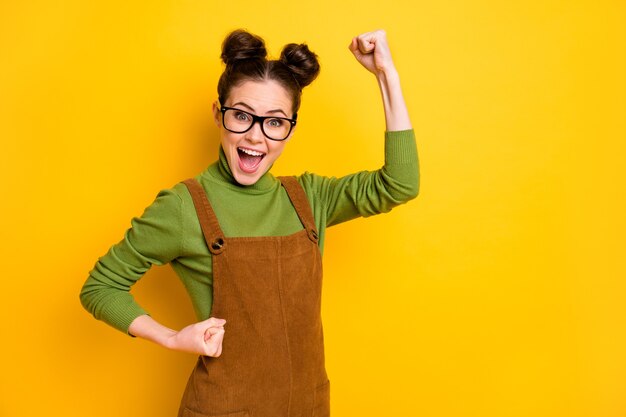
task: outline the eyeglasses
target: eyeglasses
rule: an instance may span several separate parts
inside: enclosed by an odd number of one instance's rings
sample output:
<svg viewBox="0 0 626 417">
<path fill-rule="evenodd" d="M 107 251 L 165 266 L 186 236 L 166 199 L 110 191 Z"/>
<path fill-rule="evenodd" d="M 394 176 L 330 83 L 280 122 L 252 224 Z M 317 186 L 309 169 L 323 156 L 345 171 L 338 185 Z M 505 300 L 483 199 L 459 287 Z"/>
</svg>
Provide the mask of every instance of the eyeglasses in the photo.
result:
<svg viewBox="0 0 626 417">
<path fill-rule="evenodd" d="M 293 119 L 273 116 L 258 116 L 240 109 L 223 106 L 220 109 L 222 116 L 222 120 L 224 128 L 229 131 L 235 133 L 245 133 L 253 127 L 254 123 L 258 122 L 264 135 L 271 140 L 280 141 L 287 139 L 293 128 L 296 124 L 296 114 Z"/>
</svg>

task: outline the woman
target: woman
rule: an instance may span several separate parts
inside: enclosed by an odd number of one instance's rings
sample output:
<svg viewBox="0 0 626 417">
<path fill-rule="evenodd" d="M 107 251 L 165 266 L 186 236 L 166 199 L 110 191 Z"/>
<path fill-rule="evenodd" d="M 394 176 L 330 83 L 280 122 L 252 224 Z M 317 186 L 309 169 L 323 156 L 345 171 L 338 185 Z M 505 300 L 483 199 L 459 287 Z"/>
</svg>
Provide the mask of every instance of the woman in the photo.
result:
<svg viewBox="0 0 626 417">
<path fill-rule="evenodd" d="M 296 177 L 275 177 L 268 172 L 295 132 L 302 88 L 311 83 L 320 71 L 317 57 L 306 45 L 286 44 L 278 60 L 267 60 L 263 39 L 238 29 L 227 36 L 222 46 L 222 58 L 226 66 L 218 84 L 218 101 L 213 104 L 213 115 L 221 137 L 219 159 L 201 173 L 160 192 L 139 218 L 133 218 L 124 238 L 99 259 L 81 290 L 81 302 L 95 317 L 132 336 L 148 339 L 167 348 L 200 355 L 188 382 L 178 416 L 329 416 L 329 381 L 325 370 L 322 325 L 320 315 L 324 228 L 358 217 L 385 212 L 417 196 L 419 184 L 418 161 L 414 135 L 384 31 L 368 32 L 354 38 L 349 47 L 359 63 L 376 76 L 382 95 L 386 121 L 385 165 L 377 171 L 363 171 L 340 178 L 319 176 L 308 172 Z M 153 264 L 161 265 L 170 262 L 190 294 L 199 321 L 178 331 L 162 326 L 137 304 L 128 290 Z"/>
</svg>

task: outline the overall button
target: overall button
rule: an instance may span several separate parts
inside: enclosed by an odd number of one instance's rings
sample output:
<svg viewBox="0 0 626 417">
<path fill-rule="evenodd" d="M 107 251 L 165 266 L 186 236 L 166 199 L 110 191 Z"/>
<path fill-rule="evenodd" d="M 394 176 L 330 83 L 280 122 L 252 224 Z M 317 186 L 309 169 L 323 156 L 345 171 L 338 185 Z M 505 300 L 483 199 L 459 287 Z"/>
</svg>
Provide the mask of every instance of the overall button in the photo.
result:
<svg viewBox="0 0 626 417">
<path fill-rule="evenodd" d="M 211 244 L 209 249 L 212 253 L 216 254 L 220 253 L 224 250 L 225 244 L 225 240 L 221 237 L 217 237 Z"/>
</svg>

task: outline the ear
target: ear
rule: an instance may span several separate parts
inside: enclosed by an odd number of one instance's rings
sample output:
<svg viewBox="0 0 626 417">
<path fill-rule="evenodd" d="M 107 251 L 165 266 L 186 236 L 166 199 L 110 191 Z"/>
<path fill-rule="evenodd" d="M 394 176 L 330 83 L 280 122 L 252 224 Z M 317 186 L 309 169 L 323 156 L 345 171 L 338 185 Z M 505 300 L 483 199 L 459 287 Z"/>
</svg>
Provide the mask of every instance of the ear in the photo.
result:
<svg viewBox="0 0 626 417">
<path fill-rule="evenodd" d="M 220 109 L 218 105 L 218 101 L 217 100 L 213 102 L 212 108 L 213 112 L 214 120 L 215 123 L 218 128 L 221 127 L 221 119 L 220 121 L 221 114 Z"/>
</svg>

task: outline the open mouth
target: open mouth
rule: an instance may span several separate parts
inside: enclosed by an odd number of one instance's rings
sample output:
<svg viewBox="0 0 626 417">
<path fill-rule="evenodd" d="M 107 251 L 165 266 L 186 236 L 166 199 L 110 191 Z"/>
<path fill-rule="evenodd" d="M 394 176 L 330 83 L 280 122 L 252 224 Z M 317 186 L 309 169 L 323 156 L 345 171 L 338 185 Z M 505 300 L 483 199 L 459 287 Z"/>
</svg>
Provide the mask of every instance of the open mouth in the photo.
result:
<svg viewBox="0 0 626 417">
<path fill-rule="evenodd" d="M 239 165 L 242 171 L 249 173 L 254 173 L 260 164 L 262 160 L 266 154 L 262 152 L 240 147 L 238 147 L 237 150 L 239 158 Z"/>
</svg>

